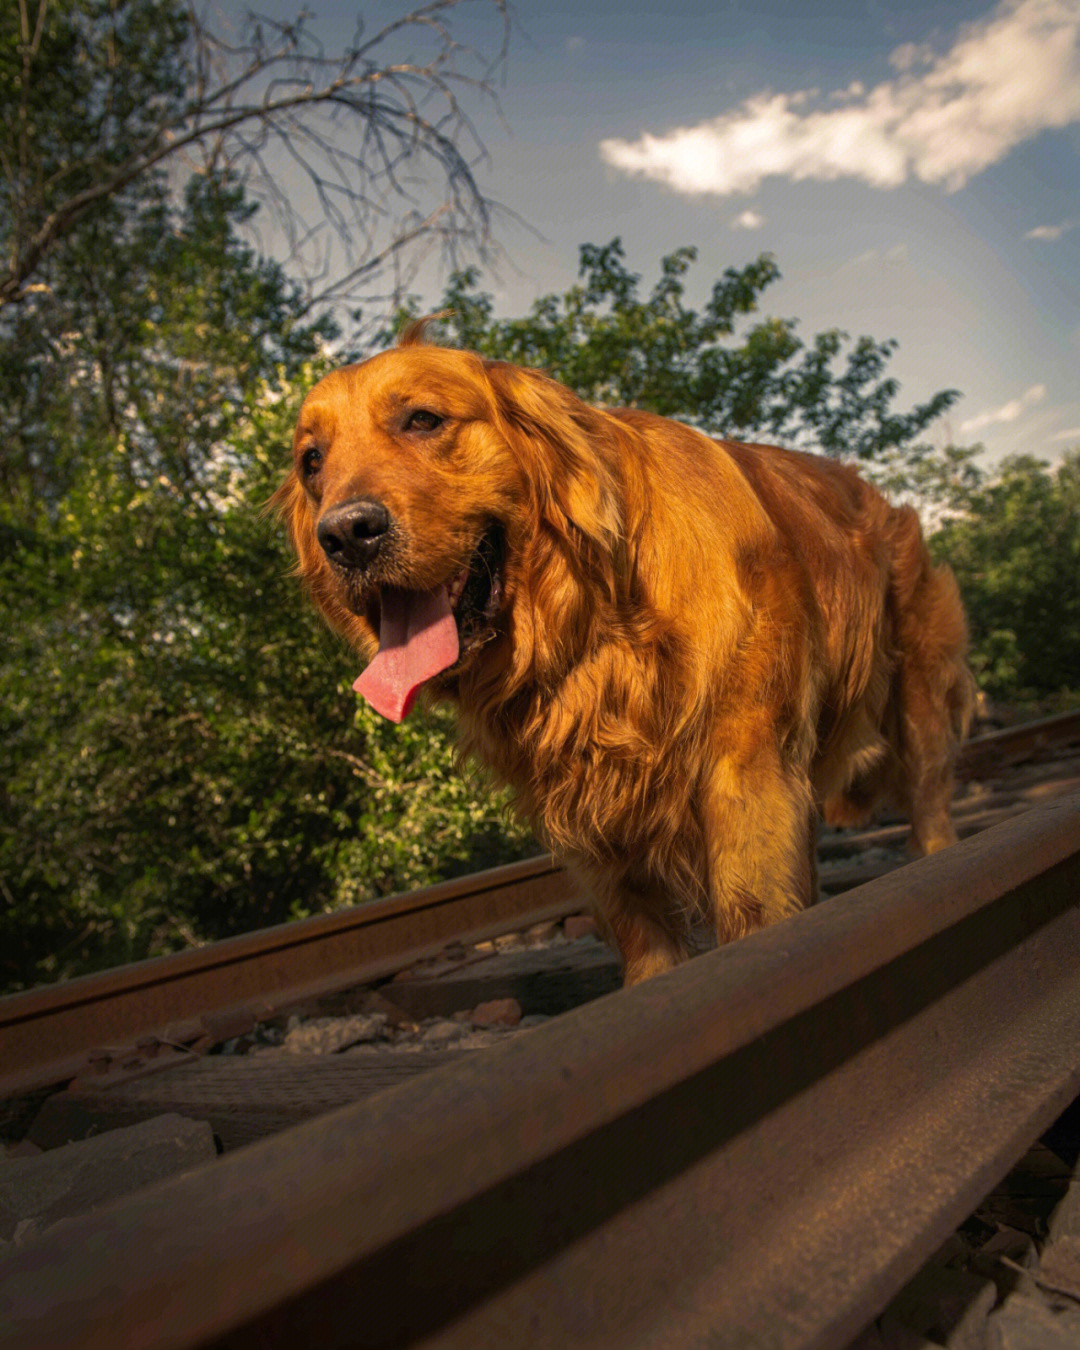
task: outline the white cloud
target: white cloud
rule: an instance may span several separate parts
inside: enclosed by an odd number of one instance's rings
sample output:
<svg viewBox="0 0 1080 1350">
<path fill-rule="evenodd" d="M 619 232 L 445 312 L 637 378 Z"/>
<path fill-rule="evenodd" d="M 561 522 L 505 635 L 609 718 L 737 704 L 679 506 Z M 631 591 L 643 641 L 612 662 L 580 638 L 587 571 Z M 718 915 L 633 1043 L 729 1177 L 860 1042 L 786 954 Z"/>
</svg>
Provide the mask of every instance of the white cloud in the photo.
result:
<svg viewBox="0 0 1080 1350">
<path fill-rule="evenodd" d="M 839 266 L 840 273 L 869 266 L 879 267 L 884 264 L 906 262 L 908 258 L 908 247 L 904 242 L 891 247 L 885 251 L 875 248 L 861 252 Z"/>
<path fill-rule="evenodd" d="M 1042 401 L 1047 391 L 1044 385 L 1038 384 L 1030 387 L 1018 398 L 1012 399 L 998 408 L 981 414 L 962 423 L 960 429 L 963 434 L 972 434 L 992 425 L 1015 422 L 1029 408 Z"/>
<path fill-rule="evenodd" d="M 748 209 L 736 216 L 731 223 L 732 227 L 736 229 L 753 230 L 761 228 L 765 223 L 765 218 L 756 212 Z"/>
<path fill-rule="evenodd" d="M 1028 231 L 1025 235 L 1025 239 L 1053 242 L 1059 239 L 1078 224 L 1077 220 L 1073 219 L 1061 222 L 1055 225 L 1038 226 Z"/>
<path fill-rule="evenodd" d="M 856 178 L 878 188 L 895 188 L 912 177 L 953 190 L 1039 132 L 1080 122 L 1080 0 L 1004 0 L 988 18 L 964 26 L 951 47 L 941 55 L 908 43 L 889 58 L 898 75 L 867 90 L 857 82 L 822 99 L 813 91 L 756 94 L 731 113 L 657 135 L 647 132 L 635 140 L 609 139 L 600 143 L 601 157 L 619 170 L 657 180 L 683 193 L 727 195 L 754 191 L 767 176 L 782 176 L 792 180 Z"/>
<path fill-rule="evenodd" d="M 1055 434 L 1052 438 L 1054 442 L 1074 442 L 1080 445 L 1080 426 L 1078 426 L 1061 431 Z"/>
</svg>

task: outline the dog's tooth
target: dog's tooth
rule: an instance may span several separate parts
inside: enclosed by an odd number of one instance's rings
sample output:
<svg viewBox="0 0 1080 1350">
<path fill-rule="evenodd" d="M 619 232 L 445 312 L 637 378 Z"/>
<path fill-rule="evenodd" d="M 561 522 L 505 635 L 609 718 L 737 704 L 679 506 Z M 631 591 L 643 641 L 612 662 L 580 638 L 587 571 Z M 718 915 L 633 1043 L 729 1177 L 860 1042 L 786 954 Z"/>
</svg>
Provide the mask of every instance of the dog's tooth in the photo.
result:
<svg viewBox="0 0 1080 1350">
<path fill-rule="evenodd" d="M 452 582 L 448 588 L 450 600 L 452 604 L 456 604 L 460 598 L 465 587 L 468 577 L 468 568 L 465 568 Z"/>
</svg>

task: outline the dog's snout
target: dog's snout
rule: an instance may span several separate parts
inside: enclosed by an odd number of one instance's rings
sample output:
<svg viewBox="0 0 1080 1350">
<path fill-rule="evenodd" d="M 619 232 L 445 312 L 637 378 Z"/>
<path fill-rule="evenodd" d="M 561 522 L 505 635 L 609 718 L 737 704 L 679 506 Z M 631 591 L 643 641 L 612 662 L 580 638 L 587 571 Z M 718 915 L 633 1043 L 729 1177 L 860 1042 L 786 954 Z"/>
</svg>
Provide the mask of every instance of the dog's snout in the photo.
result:
<svg viewBox="0 0 1080 1350">
<path fill-rule="evenodd" d="M 348 567 L 363 567 L 375 558 L 387 534 L 390 523 L 389 513 L 383 504 L 369 499 L 355 499 L 339 505 L 327 512 L 319 522 L 316 532 L 319 543 L 328 557 L 333 561 Z"/>
</svg>

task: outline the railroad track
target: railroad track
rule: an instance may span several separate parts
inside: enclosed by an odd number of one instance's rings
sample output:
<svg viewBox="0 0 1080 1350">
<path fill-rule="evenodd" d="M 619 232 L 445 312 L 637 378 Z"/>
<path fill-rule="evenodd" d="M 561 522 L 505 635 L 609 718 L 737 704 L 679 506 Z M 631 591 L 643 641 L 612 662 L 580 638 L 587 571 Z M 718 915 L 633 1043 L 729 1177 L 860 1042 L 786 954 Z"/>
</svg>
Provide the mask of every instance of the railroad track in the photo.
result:
<svg viewBox="0 0 1080 1350">
<path fill-rule="evenodd" d="M 276 1134 L 312 1109 L 263 1111 L 259 1141 L 57 1226 L 10 1252 L 0 1264 L 0 1339 L 18 1346 L 386 1345 L 842 1347 L 860 1332 L 1080 1091 L 1080 714 L 978 739 L 966 749 L 957 847 L 897 870 L 898 826 L 822 839 L 823 903 L 785 923 L 700 958 L 644 986 L 583 1004 L 477 1054 L 412 1055 L 407 1079 L 387 1088 L 410 1055 L 352 1056 L 322 1056 L 335 1088 L 320 1104 L 360 1099 Z M 254 1070 L 271 1096 L 290 1071 L 280 1058 L 214 1055 L 188 1063 L 215 1043 L 384 980 L 378 998 L 434 1000 L 498 962 L 543 963 L 543 952 L 488 954 L 498 934 L 552 924 L 581 906 L 552 860 L 539 859 L 403 897 L 0 1001 L 0 1095 L 27 1099 L 58 1129 L 117 1122 L 168 1109 L 170 1088 L 208 1065 L 219 1099 L 226 1076 Z M 599 944 L 586 944 L 593 993 L 614 976 Z"/>
</svg>

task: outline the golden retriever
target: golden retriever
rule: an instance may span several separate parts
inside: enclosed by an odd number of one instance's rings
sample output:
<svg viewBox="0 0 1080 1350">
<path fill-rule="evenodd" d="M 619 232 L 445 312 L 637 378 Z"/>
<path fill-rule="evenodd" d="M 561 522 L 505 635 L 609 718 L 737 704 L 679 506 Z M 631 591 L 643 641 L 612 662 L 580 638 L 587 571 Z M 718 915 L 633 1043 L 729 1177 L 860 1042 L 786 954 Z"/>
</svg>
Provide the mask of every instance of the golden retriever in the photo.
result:
<svg viewBox="0 0 1080 1350">
<path fill-rule="evenodd" d="M 356 686 L 382 714 L 400 721 L 420 689 L 457 707 L 464 746 L 508 785 L 545 842 L 588 886 L 632 983 L 667 969 L 688 955 L 691 922 L 708 921 L 721 943 L 791 914 L 814 899 L 816 822 L 859 823 L 884 798 L 910 816 L 914 851 L 931 852 L 955 840 L 949 817 L 953 762 L 974 702 L 963 611 L 951 572 L 931 565 L 914 510 L 893 508 L 849 467 L 804 453 L 725 441 L 644 411 L 595 409 L 543 373 L 424 343 L 421 322 L 394 349 L 328 375 L 306 396 L 295 431 L 293 469 L 275 498 L 287 521 L 303 578 L 325 618 L 371 661 Z"/>
</svg>

